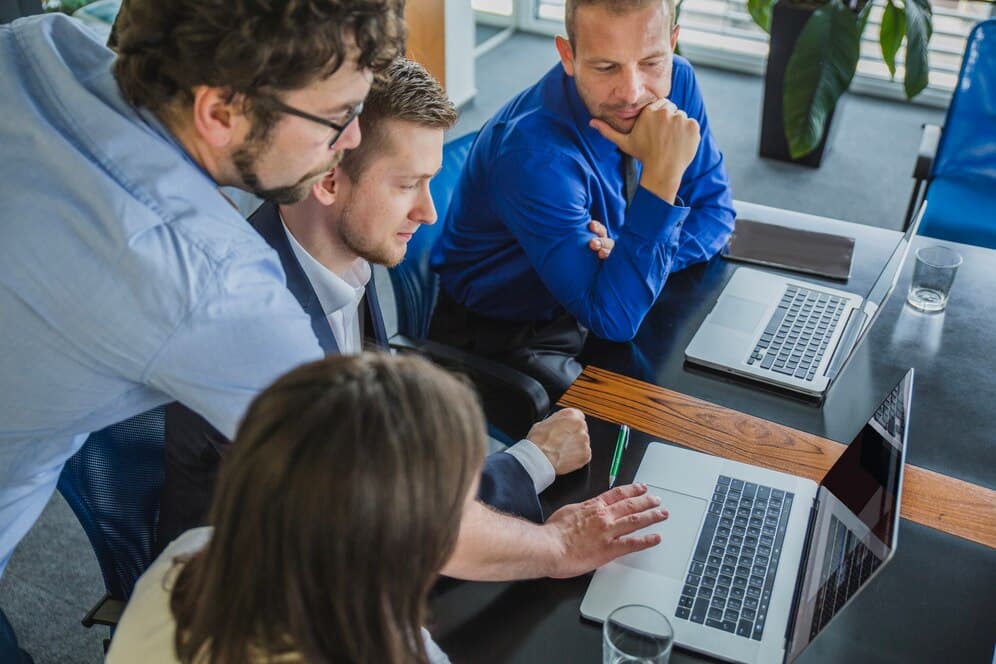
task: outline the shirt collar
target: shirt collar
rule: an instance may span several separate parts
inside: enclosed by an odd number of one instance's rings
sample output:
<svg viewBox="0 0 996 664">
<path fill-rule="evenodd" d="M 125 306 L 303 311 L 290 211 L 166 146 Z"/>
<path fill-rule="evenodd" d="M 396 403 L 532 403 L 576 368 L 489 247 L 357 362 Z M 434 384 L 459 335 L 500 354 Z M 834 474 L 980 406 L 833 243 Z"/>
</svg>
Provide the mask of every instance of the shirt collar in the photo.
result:
<svg viewBox="0 0 996 664">
<path fill-rule="evenodd" d="M 371 277 L 371 269 L 369 263 L 361 258 L 357 258 L 346 272 L 340 276 L 329 269 L 312 256 L 296 239 L 280 216 L 282 224 L 292 250 L 311 284 L 326 316 L 350 306 L 357 306 Z"/>
<path fill-rule="evenodd" d="M 564 97 L 576 125 L 577 130 L 582 140 L 586 142 L 592 151 L 602 158 L 614 153 L 618 153 L 618 147 L 612 142 L 605 138 L 595 129 L 589 126 L 592 116 L 578 93 L 574 77 L 566 75 L 562 65 L 558 64 L 562 81 Z"/>
</svg>

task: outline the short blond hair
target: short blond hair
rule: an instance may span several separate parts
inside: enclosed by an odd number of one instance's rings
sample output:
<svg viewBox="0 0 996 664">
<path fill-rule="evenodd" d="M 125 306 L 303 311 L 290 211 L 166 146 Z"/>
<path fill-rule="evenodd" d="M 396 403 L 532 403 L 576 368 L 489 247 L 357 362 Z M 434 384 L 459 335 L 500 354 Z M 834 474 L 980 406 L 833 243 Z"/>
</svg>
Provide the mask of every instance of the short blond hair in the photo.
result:
<svg viewBox="0 0 996 664">
<path fill-rule="evenodd" d="M 566 0 L 565 7 L 565 28 L 572 49 L 576 49 L 576 41 L 575 22 L 577 10 L 582 7 L 595 6 L 604 7 L 614 14 L 620 15 L 645 8 L 658 3 L 663 3 L 668 13 L 672 29 L 675 25 L 676 13 L 676 0 Z"/>
<path fill-rule="evenodd" d="M 366 168 L 372 156 L 382 150 L 386 139 L 384 124 L 386 120 L 397 120 L 409 122 L 421 127 L 447 130 L 453 126 L 457 118 L 457 110 L 437 80 L 421 64 L 403 57 L 392 62 L 383 72 L 376 76 L 359 119 L 362 138 L 360 145 L 346 154 L 339 167 L 355 182 Z"/>
</svg>

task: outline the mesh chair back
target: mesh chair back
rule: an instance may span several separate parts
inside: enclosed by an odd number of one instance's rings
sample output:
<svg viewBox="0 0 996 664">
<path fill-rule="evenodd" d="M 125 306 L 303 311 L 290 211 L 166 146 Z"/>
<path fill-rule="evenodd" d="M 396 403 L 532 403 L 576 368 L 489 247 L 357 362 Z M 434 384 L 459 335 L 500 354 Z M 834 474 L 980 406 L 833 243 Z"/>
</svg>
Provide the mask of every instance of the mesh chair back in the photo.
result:
<svg viewBox="0 0 996 664">
<path fill-rule="evenodd" d="M 414 340 L 423 340 L 427 334 L 438 291 L 438 278 L 429 265 L 431 251 L 444 228 L 449 205 L 476 134 L 476 131 L 449 142 L 443 147 L 443 159 L 441 169 L 431 182 L 430 187 L 438 218 L 435 224 L 421 227 L 409 242 L 405 260 L 390 271 L 398 315 L 398 332 Z"/>
<path fill-rule="evenodd" d="M 82 447 L 66 464 L 57 487 L 80 521 L 96 554 L 108 594 L 114 599 L 125 600 L 129 597 L 136 581 L 152 561 L 154 538 L 164 474 L 164 407 L 159 407 L 90 435 Z"/>
<path fill-rule="evenodd" d="M 958 81 L 948 112 L 934 163 L 927 197 L 930 204 L 921 224 L 920 233 L 947 240 L 996 248 L 996 18 L 978 23 L 969 35 Z"/>
</svg>

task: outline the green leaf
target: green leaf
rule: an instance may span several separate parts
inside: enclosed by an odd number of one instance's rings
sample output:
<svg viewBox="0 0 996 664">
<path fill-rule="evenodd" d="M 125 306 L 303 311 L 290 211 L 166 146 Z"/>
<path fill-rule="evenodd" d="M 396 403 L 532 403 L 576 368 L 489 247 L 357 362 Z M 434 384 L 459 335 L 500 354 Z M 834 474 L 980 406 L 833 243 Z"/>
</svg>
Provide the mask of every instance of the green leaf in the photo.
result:
<svg viewBox="0 0 996 664">
<path fill-rule="evenodd" d="M 775 0 L 748 0 L 747 5 L 748 11 L 756 24 L 766 32 L 770 33 L 771 17 L 772 10 Z"/>
<path fill-rule="evenodd" d="M 932 12 L 929 0 L 905 0 L 906 30 L 907 43 L 906 48 L 906 69 L 904 83 L 905 92 L 908 99 L 912 99 L 927 86 L 929 69 L 928 56 L 928 45 L 932 32 Z"/>
<path fill-rule="evenodd" d="M 785 72 L 783 99 L 783 119 L 791 156 L 798 159 L 816 148 L 821 140 L 827 120 L 842 93 L 848 88 L 856 70 L 859 54 L 862 17 L 848 8 L 839 0 L 831 0 L 812 14 L 799 36 Z"/>
<path fill-rule="evenodd" d="M 883 13 L 879 38 L 883 58 L 890 72 L 890 77 L 895 78 L 895 58 L 906 32 L 906 20 L 905 11 L 894 4 L 892 0 L 888 0 Z"/>
</svg>

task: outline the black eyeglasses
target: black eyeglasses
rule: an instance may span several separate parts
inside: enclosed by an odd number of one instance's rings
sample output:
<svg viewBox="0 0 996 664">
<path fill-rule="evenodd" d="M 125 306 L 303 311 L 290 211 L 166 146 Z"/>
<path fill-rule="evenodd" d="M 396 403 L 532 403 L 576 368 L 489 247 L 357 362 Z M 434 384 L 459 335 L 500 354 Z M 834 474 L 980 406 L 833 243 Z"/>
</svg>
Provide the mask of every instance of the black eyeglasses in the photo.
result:
<svg viewBox="0 0 996 664">
<path fill-rule="evenodd" d="M 363 103 L 361 103 L 351 109 L 348 115 L 341 125 L 321 117 L 296 108 L 286 104 L 275 97 L 268 96 L 258 98 L 281 112 L 308 120 L 332 129 L 335 131 L 329 143 L 328 147 L 331 149 L 340 138 L 342 134 L 363 110 Z"/>
</svg>

